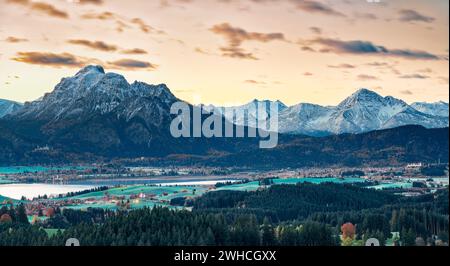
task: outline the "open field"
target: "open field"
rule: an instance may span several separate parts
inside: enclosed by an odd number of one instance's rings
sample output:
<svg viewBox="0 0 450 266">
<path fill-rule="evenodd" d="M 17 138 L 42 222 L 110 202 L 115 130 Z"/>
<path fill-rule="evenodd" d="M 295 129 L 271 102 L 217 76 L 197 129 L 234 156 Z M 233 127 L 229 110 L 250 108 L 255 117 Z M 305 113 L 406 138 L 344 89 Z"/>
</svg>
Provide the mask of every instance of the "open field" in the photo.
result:
<svg viewBox="0 0 450 266">
<path fill-rule="evenodd" d="M 260 181 L 256 180 L 244 182 L 230 178 L 218 180 L 198 181 L 194 182 L 195 179 L 190 178 L 186 180 L 182 177 L 178 177 L 178 183 L 146 184 L 130 184 L 112 185 L 103 190 L 99 191 L 88 192 L 80 194 L 77 192 L 98 187 L 93 185 L 87 186 L 35 184 L 22 184 L 24 186 L 42 186 L 42 191 L 39 195 L 44 195 L 45 191 L 54 186 L 58 187 L 58 191 L 65 191 L 75 192 L 74 195 L 68 194 L 63 197 L 52 197 L 43 200 L 45 206 L 84 210 L 88 208 L 97 208 L 113 210 L 122 209 L 138 209 L 146 207 L 162 206 L 172 208 L 184 208 L 179 206 L 170 206 L 171 199 L 178 198 L 191 199 L 200 196 L 209 191 L 218 190 L 251 191 L 255 191 L 265 186 L 260 184 Z M 372 183 L 363 184 L 367 179 L 355 177 L 340 178 L 330 177 L 305 177 L 303 178 L 279 178 L 271 179 L 271 184 L 293 184 L 309 182 L 309 183 L 318 184 L 329 182 L 343 184 L 351 184 L 360 183 L 368 188 L 377 189 L 412 189 L 412 182 L 406 179 L 394 181 L 392 180 L 382 181 L 375 185 Z M 232 183 L 215 187 L 215 182 L 225 182 L 227 180 Z M 4 195 L 0 197 L 0 203 L 6 203 L 9 199 Z M 14 203 L 19 203 L 17 195 L 21 193 L 17 191 Z M 48 193 L 48 196 L 52 195 L 65 194 L 65 192 L 57 193 Z M 81 188 L 74 190 L 66 190 L 71 186 Z M 434 182 L 445 185 L 444 181 L 440 180 L 439 182 Z M 28 201 L 28 203 L 35 203 L 35 201 Z M 11 197 L 8 193 L 6 196 Z M 17 184 L 20 188 L 21 184 Z"/>
<path fill-rule="evenodd" d="M 110 209 L 114 210 L 122 207 L 125 201 L 128 209 L 136 209 L 146 207 L 163 206 L 175 208 L 169 204 L 172 199 L 181 197 L 186 198 L 192 198 L 200 196 L 209 191 L 218 190 L 251 191 L 255 191 L 261 187 L 258 181 L 253 181 L 246 183 L 240 183 L 223 186 L 217 188 L 213 185 L 180 185 L 170 186 L 148 185 L 138 185 L 114 187 L 103 191 L 98 191 L 70 197 L 55 199 L 55 201 L 62 201 L 66 202 L 64 208 L 80 209 L 93 208 L 97 208 Z M 364 182 L 364 179 L 358 178 L 349 178 L 345 179 L 333 178 L 290 178 L 288 179 L 274 179 L 272 184 L 293 184 L 307 182 L 318 184 L 326 182 L 341 183 L 355 183 Z"/>
</svg>

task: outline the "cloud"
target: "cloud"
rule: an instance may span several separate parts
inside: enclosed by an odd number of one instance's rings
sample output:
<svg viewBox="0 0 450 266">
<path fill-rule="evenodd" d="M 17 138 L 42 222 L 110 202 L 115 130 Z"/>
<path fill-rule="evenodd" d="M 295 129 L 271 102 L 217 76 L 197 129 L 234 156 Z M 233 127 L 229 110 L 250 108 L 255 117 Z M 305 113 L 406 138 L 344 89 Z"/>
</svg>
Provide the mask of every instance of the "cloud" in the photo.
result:
<svg viewBox="0 0 450 266">
<path fill-rule="evenodd" d="M 407 74 L 409 75 L 404 75 L 400 76 L 400 78 L 405 79 L 427 79 L 430 77 L 425 75 L 419 74 Z"/>
<path fill-rule="evenodd" d="M 130 49 L 122 50 L 121 53 L 124 54 L 148 54 L 146 53 L 148 52 L 143 49 L 137 48 L 133 48 L 135 49 Z"/>
<path fill-rule="evenodd" d="M 99 13 L 95 12 L 91 12 L 81 15 L 81 18 L 86 19 L 92 19 L 114 21 L 116 24 L 116 28 L 115 28 L 117 32 L 123 32 L 127 28 L 131 28 L 135 26 L 140 30 L 145 33 L 151 33 L 162 34 L 166 33 L 163 30 L 157 29 L 147 24 L 143 19 L 135 17 L 136 18 L 129 18 L 112 12 L 106 11 L 108 12 L 103 12 Z"/>
<path fill-rule="evenodd" d="M 410 9 L 403 9 L 399 11 L 400 18 L 399 16 L 399 20 L 401 21 L 408 22 L 421 22 L 430 23 L 434 21 L 436 19 L 435 18 L 421 14 L 414 10 Z"/>
<path fill-rule="evenodd" d="M 124 31 L 125 28 L 130 28 L 130 26 L 126 23 L 120 20 L 116 20 L 116 31 L 120 33 Z"/>
<path fill-rule="evenodd" d="M 346 16 L 342 13 L 337 11 L 327 5 L 321 3 L 316 1 L 302 0 L 290 0 L 295 6 L 296 8 L 301 10 L 304 11 L 312 13 L 316 13 L 333 16 L 345 17 Z"/>
<path fill-rule="evenodd" d="M 111 20 L 116 19 L 117 15 L 111 12 L 106 12 L 96 13 L 90 12 L 92 13 L 86 13 L 81 16 L 81 18 L 86 19 L 90 19 L 107 20 Z"/>
<path fill-rule="evenodd" d="M 155 70 L 159 67 L 158 66 L 150 63 L 148 62 L 131 59 L 123 59 L 119 60 L 110 62 L 107 62 L 107 67 L 116 69 L 129 70 L 151 70 L 149 71 Z"/>
<path fill-rule="evenodd" d="M 198 53 L 206 55 L 211 55 L 213 54 L 208 51 L 204 49 L 199 47 L 195 47 L 194 50 L 197 54 Z"/>
<path fill-rule="evenodd" d="M 243 42 L 248 41 L 254 41 L 266 43 L 272 41 L 276 40 L 280 40 L 284 41 L 286 39 L 282 33 L 267 33 L 249 32 L 241 28 L 233 27 L 227 23 L 215 25 L 209 30 L 214 33 L 223 36 L 227 40 L 228 46 L 219 48 L 223 52 L 223 56 L 235 58 L 248 59 L 257 59 L 253 54 L 245 51 L 241 46 Z"/>
<path fill-rule="evenodd" d="M 413 93 L 409 90 L 403 90 L 399 92 L 402 94 L 407 95 L 413 95 Z"/>
<path fill-rule="evenodd" d="M 108 44 L 102 41 L 92 41 L 80 39 L 74 39 L 72 40 L 68 40 L 67 42 L 71 44 L 84 46 L 93 49 L 103 51 L 107 51 L 112 52 L 110 51 L 115 51 L 118 49 L 117 46 Z"/>
<path fill-rule="evenodd" d="M 372 63 L 367 63 L 366 65 L 377 68 L 378 69 L 385 69 L 390 70 L 393 74 L 397 75 L 401 75 L 401 72 L 394 66 L 398 63 L 396 62 L 391 64 L 386 62 L 370 62 Z"/>
<path fill-rule="evenodd" d="M 10 58 L 15 61 L 30 64 L 53 67 L 60 68 L 58 67 L 79 68 L 83 67 L 86 65 L 93 64 L 106 66 L 106 67 L 111 69 L 128 70 L 146 70 L 151 71 L 156 70 L 158 66 L 148 62 L 131 59 L 122 59 L 114 61 L 107 62 L 103 62 L 100 60 L 92 58 L 87 58 L 78 56 L 68 53 L 62 53 L 58 54 L 46 52 L 18 52 L 15 58 Z"/>
<path fill-rule="evenodd" d="M 6 42 L 13 43 L 26 42 L 29 40 L 24 38 L 19 38 L 12 36 L 7 37 L 4 41 Z"/>
<path fill-rule="evenodd" d="M 116 25 L 116 31 L 123 32 L 125 28 L 131 28 L 131 24 L 137 25 L 138 29 L 145 33 L 158 33 L 160 34 L 164 32 L 155 28 L 145 23 L 142 19 L 138 18 L 134 18 L 130 19 L 111 12 L 103 12 L 99 13 L 93 12 L 89 12 L 91 13 L 86 13 L 80 16 L 83 19 L 90 19 L 105 20 L 115 21 Z"/>
<path fill-rule="evenodd" d="M 23 5 L 27 5 L 29 4 L 29 0 L 6 0 L 7 4 L 8 3 Z"/>
<path fill-rule="evenodd" d="M 333 68 L 346 69 L 351 69 L 355 68 L 355 66 L 350 64 L 344 63 L 337 65 L 328 65 L 329 68 Z"/>
<path fill-rule="evenodd" d="M 244 83 L 258 85 L 265 85 L 266 83 L 261 81 L 251 80 L 245 80 Z"/>
<path fill-rule="evenodd" d="M 194 2 L 194 0 L 171 0 L 173 1 L 165 0 L 160 0 L 160 8 L 167 8 L 173 5 L 170 3 L 173 2 L 179 4 L 189 4 Z M 228 2 L 227 0 L 226 2 Z"/>
<path fill-rule="evenodd" d="M 210 30 L 217 34 L 223 35 L 229 42 L 231 46 L 239 46 L 242 42 L 251 40 L 256 41 L 263 42 L 267 42 L 275 40 L 284 40 L 284 35 L 281 33 L 267 33 L 248 32 L 242 28 L 233 27 L 227 23 L 222 23 L 224 24 L 216 25 Z"/>
<path fill-rule="evenodd" d="M 442 84 L 448 85 L 449 83 L 449 77 L 438 77 L 437 80 Z"/>
<path fill-rule="evenodd" d="M 49 4 L 41 2 L 34 2 L 30 4 L 30 9 L 47 15 L 50 16 L 58 18 L 62 18 L 65 19 L 69 17 L 67 13 L 64 11 L 60 10 Z"/>
<path fill-rule="evenodd" d="M 361 74 L 357 76 L 358 80 L 365 81 L 376 80 L 380 80 L 376 77 L 371 75 L 363 74 Z"/>
<path fill-rule="evenodd" d="M 245 52 L 242 48 L 234 47 L 221 47 L 220 49 L 223 53 L 222 52 L 222 56 L 241 59 L 260 60 L 252 54 L 253 53 Z"/>
<path fill-rule="evenodd" d="M 117 32 L 123 32 L 125 28 L 131 28 L 126 18 L 123 18 L 117 14 L 107 11 L 106 12 L 102 12 L 98 13 L 94 12 L 86 13 L 82 15 L 81 16 L 82 19 L 92 20 L 113 21 L 115 22 L 116 26 L 116 28 L 115 28 Z"/>
<path fill-rule="evenodd" d="M 250 6 L 242 6 L 243 3 L 247 4 L 249 2 L 255 4 L 259 4 L 263 5 L 268 4 L 278 4 L 282 3 L 287 2 L 293 5 L 296 9 L 310 13 L 316 13 L 326 15 L 345 17 L 346 15 L 334 9 L 328 4 L 324 3 L 320 1 L 308 0 L 214 0 L 217 2 L 222 4 L 226 4 L 235 5 L 240 10 L 246 11 L 250 10 Z M 168 7 L 173 3 L 182 3 L 187 4 L 196 2 L 194 0 L 160 0 L 160 7 L 164 8 Z M 332 2 L 331 0 L 327 2 Z"/>
<path fill-rule="evenodd" d="M 322 34 L 322 29 L 318 27 L 311 27 L 309 28 L 311 32 L 315 34 L 320 34 L 318 35 Z"/>
<path fill-rule="evenodd" d="M 317 44 L 322 46 L 321 51 L 329 52 L 333 52 L 339 54 L 371 55 L 399 57 L 407 59 L 437 60 L 441 60 L 441 57 L 427 52 L 418 50 L 402 49 L 389 49 L 383 46 L 375 44 L 369 41 L 355 40 L 347 41 L 343 41 L 338 39 L 324 38 L 317 38 L 312 40 L 306 41 L 300 41 L 299 43 L 304 46 L 310 44 Z"/>
<path fill-rule="evenodd" d="M 308 46 L 302 46 L 301 49 L 303 51 L 312 52 L 316 52 L 312 47 Z"/>
<path fill-rule="evenodd" d="M 68 40 L 67 43 L 84 46 L 92 49 L 101 51 L 110 52 L 120 51 L 120 53 L 125 54 L 148 54 L 146 53 L 148 52 L 143 49 L 138 48 L 128 49 L 122 49 L 115 45 L 104 43 L 106 42 L 100 41 L 92 41 L 81 39 L 75 39 L 71 40 Z"/>
<path fill-rule="evenodd" d="M 103 0 L 75 0 L 76 3 L 83 4 L 91 4 L 100 5 L 104 3 Z"/>
<path fill-rule="evenodd" d="M 419 69 L 418 72 L 423 73 L 433 73 L 433 70 L 430 68 L 422 68 L 424 69 Z"/>
<path fill-rule="evenodd" d="M 141 31 L 145 33 L 149 33 L 154 31 L 154 28 L 144 22 L 142 19 L 138 18 L 133 18 L 131 21 L 131 23 L 138 25 Z"/>
<path fill-rule="evenodd" d="M 29 64 L 42 65 L 56 67 L 63 67 L 61 66 L 70 67 L 81 67 L 89 62 L 90 60 L 80 57 L 78 57 L 69 53 L 63 53 L 59 54 L 42 52 L 18 52 L 16 57 L 12 58 L 12 60 Z"/>
<path fill-rule="evenodd" d="M 354 15 L 357 19 L 372 20 L 377 20 L 378 18 L 375 14 L 371 13 L 363 13 L 358 12 L 354 13 Z"/>
<path fill-rule="evenodd" d="M 8 3 L 25 6 L 29 8 L 30 10 L 47 15 L 52 17 L 61 18 L 65 19 L 69 17 L 67 13 L 64 11 L 58 9 L 52 5 L 42 2 L 32 2 L 28 0 L 7 0 L 6 2 Z"/>
<path fill-rule="evenodd" d="M 368 66 L 381 67 L 388 67 L 390 66 L 389 63 L 383 62 L 372 62 L 367 64 Z"/>
</svg>

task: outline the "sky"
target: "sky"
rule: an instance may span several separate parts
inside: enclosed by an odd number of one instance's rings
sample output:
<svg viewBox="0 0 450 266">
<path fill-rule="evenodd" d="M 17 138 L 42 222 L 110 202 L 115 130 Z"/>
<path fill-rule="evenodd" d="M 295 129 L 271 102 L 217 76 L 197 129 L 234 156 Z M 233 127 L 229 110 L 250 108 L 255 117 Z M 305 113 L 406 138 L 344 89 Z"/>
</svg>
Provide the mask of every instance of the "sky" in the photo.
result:
<svg viewBox="0 0 450 266">
<path fill-rule="evenodd" d="M 359 88 L 368 88 L 384 96 L 390 95 L 409 102 L 422 101 L 449 101 L 449 0 L 150 0 L 0 0 L 0 98 L 22 102 L 35 100 L 52 90 L 61 78 L 74 75 L 79 69 L 88 64 L 100 64 L 109 72 L 121 73 L 130 82 L 137 80 L 152 84 L 165 83 L 177 97 L 195 104 L 202 103 L 228 106 L 242 104 L 255 99 L 280 100 L 289 105 L 305 102 L 334 106 Z"/>
</svg>

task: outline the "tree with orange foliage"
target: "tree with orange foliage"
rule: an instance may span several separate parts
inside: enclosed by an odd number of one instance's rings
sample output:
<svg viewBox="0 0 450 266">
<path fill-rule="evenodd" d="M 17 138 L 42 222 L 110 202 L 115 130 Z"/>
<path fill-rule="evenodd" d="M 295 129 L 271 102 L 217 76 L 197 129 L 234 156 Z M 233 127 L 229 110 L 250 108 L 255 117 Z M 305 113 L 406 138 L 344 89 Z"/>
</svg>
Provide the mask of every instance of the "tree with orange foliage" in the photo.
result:
<svg viewBox="0 0 450 266">
<path fill-rule="evenodd" d="M 50 208 L 52 207 L 48 208 L 47 208 L 45 213 L 47 217 L 53 217 L 55 215 L 55 211 L 54 208 Z"/>
<path fill-rule="evenodd" d="M 34 224 L 40 223 L 40 218 L 36 215 L 34 215 L 31 223 Z"/>
<path fill-rule="evenodd" d="M 351 223 L 346 223 L 341 226 L 342 236 L 342 237 L 344 240 L 348 238 L 353 240 L 355 236 L 356 231 L 355 226 Z"/>
</svg>

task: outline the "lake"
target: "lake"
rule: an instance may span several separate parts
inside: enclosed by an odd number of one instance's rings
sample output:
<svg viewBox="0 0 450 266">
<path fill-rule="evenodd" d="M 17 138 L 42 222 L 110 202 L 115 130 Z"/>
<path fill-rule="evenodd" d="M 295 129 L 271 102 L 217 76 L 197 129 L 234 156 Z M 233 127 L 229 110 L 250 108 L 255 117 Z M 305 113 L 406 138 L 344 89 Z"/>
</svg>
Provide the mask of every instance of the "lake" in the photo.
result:
<svg viewBox="0 0 450 266">
<path fill-rule="evenodd" d="M 71 192 L 76 192 L 101 186 L 132 185 L 143 185 L 148 184 L 166 186 L 185 186 L 214 185 L 219 182 L 223 183 L 228 182 L 235 182 L 240 180 L 231 180 L 225 179 L 217 180 L 193 179 L 184 180 L 181 178 L 176 182 L 151 178 L 152 179 L 129 180 L 128 182 L 125 180 L 107 180 L 85 181 L 81 181 L 76 183 L 66 184 L 42 184 L 38 183 L 34 184 L 0 184 L 0 195 L 14 199 L 21 199 L 22 195 L 29 199 L 45 195 L 49 196 L 52 195 L 65 194 Z M 301 182 L 309 182 L 317 184 L 325 182 L 342 183 L 349 183 L 364 182 L 364 179 L 356 178 L 348 178 L 344 179 L 332 178 L 292 178 L 288 179 L 275 179 L 274 184 L 295 184 Z M 244 190 L 256 190 L 259 186 L 257 181 L 244 184 L 237 184 L 221 188 L 221 189 Z"/>
<path fill-rule="evenodd" d="M 154 177 L 148 178 L 129 178 L 107 179 L 81 180 L 77 181 L 70 181 L 69 184 L 74 185 L 78 185 L 103 186 L 118 186 L 147 185 L 164 185 L 168 186 L 179 185 L 214 185 L 220 182 L 235 182 L 240 180 L 238 179 L 211 179 L 206 177 L 202 178 L 188 178 L 179 176 L 181 177 L 167 179 L 163 178 Z"/>
<path fill-rule="evenodd" d="M 212 180 L 202 179 L 186 179 L 180 178 L 178 181 L 151 178 L 147 179 L 125 180 L 107 180 L 85 181 L 80 181 L 80 183 L 75 183 L 59 185 L 47 184 L 0 184 L 0 195 L 14 199 L 19 199 L 23 196 L 30 199 L 31 198 L 44 195 L 52 195 L 65 194 L 71 192 L 76 192 L 101 186 L 109 186 L 124 185 L 128 186 L 139 185 L 144 185 L 179 186 L 185 186 L 214 185 L 219 182 L 235 182 L 240 180 L 234 179 L 216 179 Z M 361 178 L 347 178 L 343 179 L 337 178 L 291 178 L 287 179 L 274 179 L 274 184 L 292 184 L 308 182 L 318 184 L 326 182 L 339 183 L 355 183 L 366 182 Z M 218 190 L 232 190 L 251 191 L 259 188 L 259 181 L 252 181 L 252 182 L 241 184 L 234 184 L 218 188 Z M 412 183 L 401 182 L 397 183 L 386 183 L 369 187 L 374 189 L 393 188 L 407 188 L 412 186 Z M 448 179 L 436 179 L 435 182 L 448 183 Z"/>
<path fill-rule="evenodd" d="M 54 184 L 42 184 L 38 183 L 34 184 L 0 184 L 0 195 L 6 197 L 18 200 L 24 196 L 28 199 L 31 199 L 35 197 L 46 195 L 48 196 L 53 195 L 65 194 L 71 192 L 77 192 L 85 190 L 94 188 L 105 185 L 112 186 L 112 183 L 117 186 L 116 182 L 109 183 L 105 182 L 100 184 L 89 184 L 91 183 L 79 184 L 62 185 Z M 184 181 L 180 180 L 180 182 L 150 183 L 154 185 L 169 186 L 184 186 L 207 185 L 214 185 L 219 182 L 234 182 L 237 180 L 211 180 L 189 181 Z"/>
<path fill-rule="evenodd" d="M 50 196 L 51 195 L 65 194 L 71 192 L 76 192 L 85 190 L 93 188 L 95 186 L 77 185 L 63 185 L 41 184 L 7 184 L 3 185 L 0 185 L 0 195 L 6 197 L 18 200 L 20 200 L 24 195 L 27 199 L 31 199 L 35 197 L 46 195 Z"/>
</svg>

